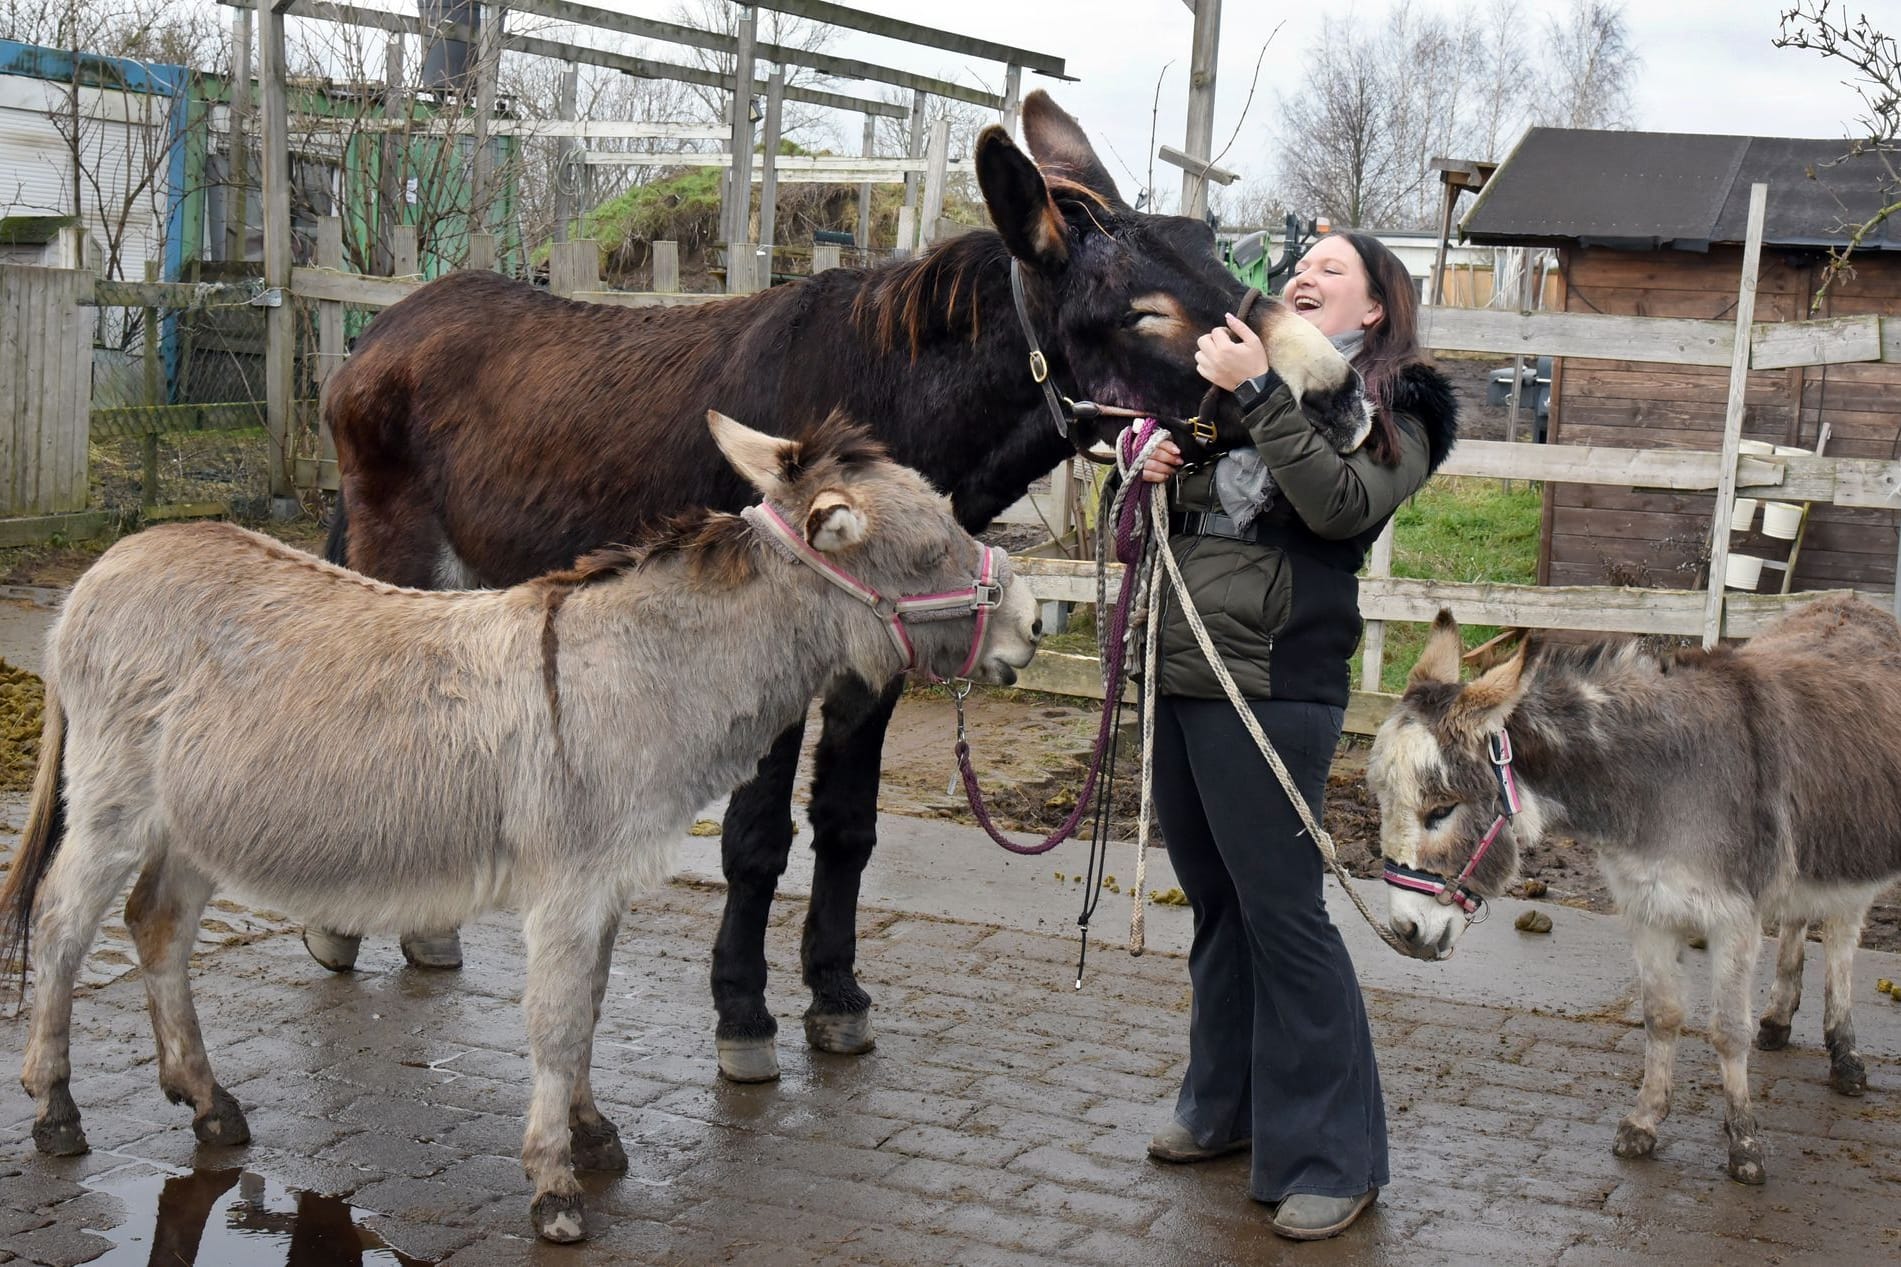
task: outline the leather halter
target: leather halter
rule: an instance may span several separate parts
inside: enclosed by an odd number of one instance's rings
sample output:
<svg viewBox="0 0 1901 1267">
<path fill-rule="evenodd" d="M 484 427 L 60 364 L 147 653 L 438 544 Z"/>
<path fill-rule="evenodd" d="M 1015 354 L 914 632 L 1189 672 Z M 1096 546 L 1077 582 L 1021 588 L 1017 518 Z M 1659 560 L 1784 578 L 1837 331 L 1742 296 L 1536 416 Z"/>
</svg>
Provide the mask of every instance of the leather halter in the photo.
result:
<svg viewBox="0 0 1901 1267">
<path fill-rule="evenodd" d="M 1048 359 L 1041 346 L 1029 313 L 1020 261 L 1012 257 L 1010 264 L 1010 280 L 1015 311 L 1029 346 L 1029 366 L 1032 379 L 1041 389 L 1054 426 L 1060 436 L 1072 441 L 1070 421 L 1091 422 L 1103 417 L 1134 419 L 1155 416 L 1143 411 L 1089 401 L 1076 401 L 1060 394 L 1052 381 Z M 1211 416 L 1222 389 L 1211 385 L 1203 399 L 1200 412 L 1195 417 L 1177 422 L 1205 444 L 1213 440 L 1213 424 L 1203 420 Z M 1244 320 L 1261 296 L 1259 289 L 1248 288 L 1236 310 L 1236 315 Z M 1113 458 L 1095 460 L 1112 465 Z"/>
<path fill-rule="evenodd" d="M 905 623 L 907 618 L 913 621 L 947 620 L 974 614 L 975 620 L 969 652 L 954 678 L 967 678 L 979 660 L 991 612 L 999 605 L 1009 574 L 1008 556 L 1000 548 L 979 544 L 980 555 L 977 573 L 971 585 L 953 590 L 888 598 L 835 565 L 788 524 L 782 512 L 766 501 L 743 509 L 740 516 L 765 532 L 766 539 L 790 558 L 809 567 L 854 598 L 870 607 L 882 620 L 908 672 L 919 668 L 915 647 Z M 925 666 L 924 673 L 934 682 L 945 681 Z"/>
<path fill-rule="evenodd" d="M 1471 858 L 1456 878 L 1449 881 L 1437 873 L 1404 866 L 1390 859 L 1383 861 L 1383 880 L 1389 885 L 1410 891 L 1430 894 L 1442 905 L 1456 905 L 1469 916 L 1474 916 L 1484 907 L 1484 899 L 1469 889 L 1468 883 L 1483 859 L 1522 807 L 1512 767 L 1513 754 L 1508 734 L 1502 729 L 1488 740 L 1488 754 L 1502 795 L 1504 807 L 1479 842 Z"/>
</svg>

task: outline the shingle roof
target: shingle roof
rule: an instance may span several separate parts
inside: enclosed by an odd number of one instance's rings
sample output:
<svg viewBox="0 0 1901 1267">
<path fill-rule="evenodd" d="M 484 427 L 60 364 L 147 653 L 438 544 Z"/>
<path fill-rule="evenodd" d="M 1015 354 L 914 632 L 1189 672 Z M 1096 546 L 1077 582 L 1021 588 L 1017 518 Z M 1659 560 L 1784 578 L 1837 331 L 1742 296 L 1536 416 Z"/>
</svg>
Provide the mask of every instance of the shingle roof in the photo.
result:
<svg viewBox="0 0 1901 1267">
<path fill-rule="evenodd" d="M 1878 156 L 1868 154 L 1838 163 L 1852 143 L 1841 139 L 1805 139 L 1533 128 L 1492 176 L 1460 224 L 1463 241 L 1496 245 L 1605 245 L 1628 249 L 1708 250 L 1712 244 L 1744 241 L 1750 184 L 1768 184 L 1764 243 L 1783 246 L 1828 246 L 1844 244 L 1852 227 L 1882 208 L 1889 171 Z M 1861 250 L 1901 250 L 1901 216 L 1892 216 L 1863 241 Z"/>
</svg>

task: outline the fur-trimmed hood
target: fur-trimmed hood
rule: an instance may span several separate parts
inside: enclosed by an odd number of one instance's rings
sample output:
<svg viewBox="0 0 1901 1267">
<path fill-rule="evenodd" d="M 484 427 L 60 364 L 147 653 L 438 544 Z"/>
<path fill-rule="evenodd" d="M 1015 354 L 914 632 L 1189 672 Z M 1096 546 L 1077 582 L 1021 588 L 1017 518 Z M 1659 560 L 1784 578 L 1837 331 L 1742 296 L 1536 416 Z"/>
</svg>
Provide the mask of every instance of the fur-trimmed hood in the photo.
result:
<svg viewBox="0 0 1901 1267">
<path fill-rule="evenodd" d="M 1450 381 L 1436 368 L 1421 361 L 1405 365 L 1392 385 L 1391 406 L 1394 412 L 1413 419 L 1424 432 L 1429 454 L 1429 472 L 1436 472 L 1456 444 L 1458 437 L 1458 401 Z"/>
</svg>

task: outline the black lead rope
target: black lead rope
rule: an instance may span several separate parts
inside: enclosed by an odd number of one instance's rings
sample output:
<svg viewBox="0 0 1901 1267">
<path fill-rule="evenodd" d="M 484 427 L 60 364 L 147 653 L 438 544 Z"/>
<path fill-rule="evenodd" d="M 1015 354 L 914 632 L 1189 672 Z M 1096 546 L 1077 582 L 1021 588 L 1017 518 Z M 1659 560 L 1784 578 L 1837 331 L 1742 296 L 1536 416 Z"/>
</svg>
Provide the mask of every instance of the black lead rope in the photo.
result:
<svg viewBox="0 0 1901 1267">
<path fill-rule="evenodd" d="M 1124 704 L 1119 696 L 1113 705 L 1111 736 L 1095 805 L 1089 856 L 1086 865 L 1083 908 L 1078 920 L 1080 943 L 1075 989 L 1082 989 L 1090 923 L 1099 901 L 1105 879 L 1113 808 L 1113 791 Z"/>
</svg>

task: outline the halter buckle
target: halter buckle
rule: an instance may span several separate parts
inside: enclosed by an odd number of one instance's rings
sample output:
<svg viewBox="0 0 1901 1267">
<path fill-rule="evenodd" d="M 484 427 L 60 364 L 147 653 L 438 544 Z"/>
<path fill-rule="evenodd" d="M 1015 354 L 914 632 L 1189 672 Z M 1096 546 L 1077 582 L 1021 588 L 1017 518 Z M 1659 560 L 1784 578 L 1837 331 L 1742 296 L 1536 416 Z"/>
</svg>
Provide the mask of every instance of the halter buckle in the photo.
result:
<svg viewBox="0 0 1901 1267">
<path fill-rule="evenodd" d="M 1047 381 L 1049 374 L 1049 369 L 1047 361 L 1041 349 L 1032 349 L 1029 359 L 1030 369 L 1034 381 L 1040 385 Z"/>
<path fill-rule="evenodd" d="M 1199 415 L 1186 420 L 1186 425 L 1192 437 L 1198 442 L 1205 445 L 1212 444 L 1216 438 L 1216 428 L 1212 423 L 1204 421 Z"/>
<path fill-rule="evenodd" d="M 973 594 L 972 603 L 974 608 L 988 610 L 997 608 L 1002 601 L 1003 589 L 1001 583 L 979 581 L 973 585 Z"/>
</svg>

